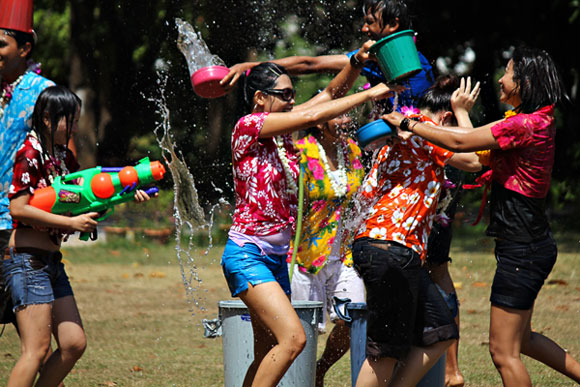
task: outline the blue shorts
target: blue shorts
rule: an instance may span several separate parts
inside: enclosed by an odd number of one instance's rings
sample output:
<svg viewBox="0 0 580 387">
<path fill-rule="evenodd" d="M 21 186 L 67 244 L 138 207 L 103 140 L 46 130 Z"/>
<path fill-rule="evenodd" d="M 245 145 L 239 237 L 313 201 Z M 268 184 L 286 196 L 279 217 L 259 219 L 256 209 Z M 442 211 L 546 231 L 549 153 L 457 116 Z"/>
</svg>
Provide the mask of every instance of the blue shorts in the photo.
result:
<svg viewBox="0 0 580 387">
<path fill-rule="evenodd" d="M 259 247 L 251 243 L 246 243 L 243 247 L 239 247 L 236 243 L 228 239 L 221 261 L 222 268 L 232 296 L 236 296 L 248 289 L 248 282 L 254 286 L 262 283 L 275 281 L 279 283 L 285 293 L 290 295 L 291 291 L 287 265 L 286 260 L 286 255 L 263 255 Z"/>
<path fill-rule="evenodd" d="M 37 304 L 44 304 L 51 303 L 56 299 L 74 294 L 63 264 L 61 260 L 62 256 L 58 251 L 53 252 L 30 248 L 10 248 L 10 259 L 4 259 L 2 263 L 2 271 L 12 298 L 14 311 L 23 306 Z"/>
</svg>

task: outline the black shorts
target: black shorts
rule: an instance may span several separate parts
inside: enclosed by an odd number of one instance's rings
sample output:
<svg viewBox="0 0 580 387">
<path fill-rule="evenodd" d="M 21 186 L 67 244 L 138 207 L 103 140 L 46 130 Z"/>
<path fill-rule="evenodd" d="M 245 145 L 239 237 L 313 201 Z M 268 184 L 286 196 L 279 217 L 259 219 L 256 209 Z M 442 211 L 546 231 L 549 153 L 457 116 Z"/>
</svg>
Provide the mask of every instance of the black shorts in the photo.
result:
<svg viewBox="0 0 580 387">
<path fill-rule="evenodd" d="M 427 346 L 443 341 L 459 337 L 457 326 L 446 303 L 430 278 L 426 270 L 422 268 L 420 256 L 411 249 L 397 243 L 362 238 L 356 240 L 353 246 L 354 267 L 362 277 L 366 287 L 368 316 L 367 325 L 367 344 L 366 353 L 368 357 L 375 358 L 389 357 L 400 359 L 405 357 L 412 346 Z"/>
<path fill-rule="evenodd" d="M 492 304 L 521 310 L 527 310 L 531 309 L 539 292 L 556 261 L 557 255 L 557 246 L 551 235 L 543 240 L 530 243 L 523 243 L 504 240 L 496 240 L 495 254 L 497 263 L 497 267 L 492 286 L 490 300 Z"/>
<path fill-rule="evenodd" d="M 451 261 L 451 259 L 449 255 L 452 237 L 452 229 L 451 225 L 443 226 L 437 222 L 433 222 L 433 225 L 429 235 L 427 246 L 427 250 L 426 263 L 435 266 Z"/>
</svg>

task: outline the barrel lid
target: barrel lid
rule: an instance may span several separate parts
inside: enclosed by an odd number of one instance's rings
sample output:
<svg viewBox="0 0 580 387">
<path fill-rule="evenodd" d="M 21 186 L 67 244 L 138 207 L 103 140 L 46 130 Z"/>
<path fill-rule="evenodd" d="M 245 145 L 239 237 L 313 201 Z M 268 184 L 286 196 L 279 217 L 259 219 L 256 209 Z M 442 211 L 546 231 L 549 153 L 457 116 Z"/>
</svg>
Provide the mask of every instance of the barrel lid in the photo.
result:
<svg viewBox="0 0 580 387">
<path fill-rule="evenodd" d="M 223 300 L 218 302 L 218 307 L 228 309 L 226 308 L 233 309 L 247 309 L 246 305 L 240 300 Z M 323 304 L 321 301 L 305 301 L 299 300 L 301 301 L 292 301 L 292 304 L 295 309 L 318 308 L 322 308 Z"/>
</svg>

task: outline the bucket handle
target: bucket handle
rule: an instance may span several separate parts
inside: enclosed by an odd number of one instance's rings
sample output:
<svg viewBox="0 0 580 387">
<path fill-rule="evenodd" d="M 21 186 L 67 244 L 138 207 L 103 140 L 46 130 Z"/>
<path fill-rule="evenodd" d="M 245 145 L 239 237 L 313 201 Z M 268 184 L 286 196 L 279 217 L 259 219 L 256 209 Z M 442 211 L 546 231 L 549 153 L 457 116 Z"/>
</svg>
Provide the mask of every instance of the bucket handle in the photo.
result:
<svg viewBox="0 0 580 387">
<path fill-rule="evenodd" d="M 202 324 L 204 328 L 204 337 L 207 338 L 214 338 L 222 336 L 222 322 L 220 318 L 216 318 L 214 319 L 204 319 L 202 320 Z"/>
<path fill-rule="evenodd" d="M 334 310 L 340 319 L 341 319 L 348 323 L 352 322 L 352 318 L 349 314 L 347 306 L 351 301 L 351 299 L 347 298 L 341 298 L 334 296 L 333 299 L 333 306 Z"/>
</svg>

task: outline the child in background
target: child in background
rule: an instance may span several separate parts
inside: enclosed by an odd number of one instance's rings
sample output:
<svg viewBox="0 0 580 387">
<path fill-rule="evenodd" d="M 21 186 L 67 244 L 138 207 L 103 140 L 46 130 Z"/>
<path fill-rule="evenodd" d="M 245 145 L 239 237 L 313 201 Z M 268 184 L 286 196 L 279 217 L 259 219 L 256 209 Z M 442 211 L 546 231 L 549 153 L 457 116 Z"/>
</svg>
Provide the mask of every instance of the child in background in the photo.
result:
<svg viewBox="0 0 580 387">
<path fill-rule="evenodd" d="M 58 385 L 67 375 L 84 352 L 86 345 L 86 339 L 80 316 L 63 263 L 60 248 L 62 240 L 75 231 L 92 232 L 96 229 L 98 213 L 94 212 L 71 217 L 49 213 L 28 205 L 29 201 L 35 190 L 49 186 L 57 176 L 62 176 L 77 171 L 79 166 L 71 150 L 67 148 L 71 135 L 76 130 L 80 113 L 81 101 L 74 93 L 61 86 L 52 86 L 45 89 L 38 97 L 32 116 L 32 131 L 27 137 L 16 155 L 13 178 L 9 193 L 11 215 L 14 220 L 14 229 L 3 257 L 3 270 L 12 299 L 20 332 L 22 353 L 10 375 L 8 386 L 32 386 L 39 373 L 37 385 Z M 43 365 L 43 360 L 50 346 L 51 334 L 55 337 L 58 347 Z M 142 190 L 135 194 L 136 201 L 140 202 L 150 199 Z"/>
</svg>

